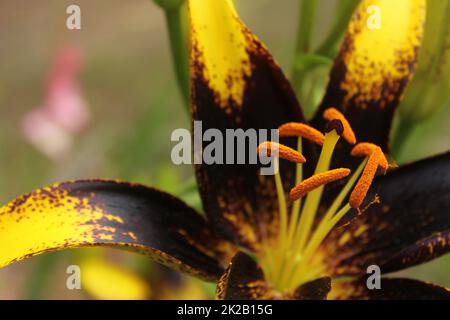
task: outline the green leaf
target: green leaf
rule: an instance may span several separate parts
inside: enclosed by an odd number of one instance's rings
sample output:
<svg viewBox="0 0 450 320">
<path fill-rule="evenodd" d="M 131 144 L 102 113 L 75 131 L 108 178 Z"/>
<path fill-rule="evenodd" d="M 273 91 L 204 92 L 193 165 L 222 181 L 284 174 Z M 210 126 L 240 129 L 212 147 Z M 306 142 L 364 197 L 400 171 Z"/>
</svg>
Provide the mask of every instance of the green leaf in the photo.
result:
<svg viewBox="0 0 450 320">
<path fill-rule="evenodd" d="M 428 2 L 427 19 L 424 40 L 420 54 L 418 68 L 414 77 L 408 88 L 406 96 L 404 101 L 400 108 L 401 116 L 411 122 L 417 122 L 427 118 L 432 114 L 438 111 L 450 103 L 450 2 L 446 0 L 434 0 Z"/>
</svg>

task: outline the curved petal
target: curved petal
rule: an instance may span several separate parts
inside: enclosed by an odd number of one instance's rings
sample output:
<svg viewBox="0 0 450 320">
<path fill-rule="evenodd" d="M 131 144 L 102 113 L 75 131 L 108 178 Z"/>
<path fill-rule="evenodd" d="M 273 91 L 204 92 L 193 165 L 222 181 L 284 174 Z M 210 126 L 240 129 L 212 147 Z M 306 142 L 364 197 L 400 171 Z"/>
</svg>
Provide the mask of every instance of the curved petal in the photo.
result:
<svg viewBox="0 0 450 320">
<path fill-rule="evenodd" d="M 250 256 L 242 252 L 238 252 L 233 258 L 229 266 L 218 282 L 217 289 L 217 298 L 227 300 L 248 300 L 269 299 L 273 299 L 273 293 L 271 287 L 265 280 L 264 272 Z"/>
<path fill-rule="evenodd" d="M 358 141 L 369 141 L 381 146 L 384 151 L 388 153 L 389 143 L 389 136 L 393 115 L 403 95 L 405 89 L 413 73 L 417 60 L 422 38 L 426 4 L 426 0 L 363 0 L 357 9 L 349 25 L 343 44 L 332 69 L 327 90 L 313 122 L 317 124 L 323 123 L 322 114 L 325 109 L 333 106 L 339 109 L 349 120 L 356 134 Z"/>
<path fill-rule="evenodd" d="M 327 277 L 323 277 L 304 284 L 299 287 L 293 294 L 292 298 L 296 300 L 326 300 L 329 293 L 331 289 L 331 278 Z"/>
<path fill-rule="evenodd" d="M 323 253 L 326 257 L 331 274 L 335 275 L 364 273 L 369 265 L 376 264 L 380 266 L 383 273 L 395 271 L 428 261 L 450 251 L 450 153 L 445 154 L 411 164 L 389 173 L 384 177 L 377 180 L 367 198 L 371 199 L 377 194 L 380 200 L 380 204 L 374 204 L 361 214 L 353 219 L 346 225 L 333 231 L 324 243 Z"/>
<path fill-rule="evenodd" d="M 337 282 L 332 284 L 332 289 L 329 295 L 329 299 L 338 300 L 423 300 L 450 300 L 450 290 L 439 286 L 412 279 L 393 278 L 391 279 L 381 279 L 381 289 L 368 290 L 365 280 L 346 282 Z"/>
<path fill-rule="evenodd" d="M 44 252 L 68 248 L 87 246 L 107 246 L 129 250 L 147 254 L 155 260 L 194 275 L 210 280 L 218 278 L 223 270 L 218 258 L 222 244 L 214 235 L 205 221 L 197 212 L 179 200 L 165 193 L 141 185 L 111 181 L 91 180 L 60 183 L 33 192 L 16 199 L 0 209 L 0 241 L 3 245 L 0 250 L 0 267 Z"/>
<path fill-rule="evenodd" d="M 240 20 L 235 10 L 231 0 L 189 0 L 191 31 L 191 76 L 193 119 L 202 122 L 203 131 L 212 128 L 219 130 L 226 138 L 225 129 L 276 129 L 279 125 L 291 121 L 302 121 L 303 117 L 294 93 L 288 81 L 268 51 Z M 234 241 L 250 248 L 255 247 L 261 234 L 271 232 L 255 225 L 269 225 L 273 219 L 273 213 L 277 211 L 277 204 L 273 176 L 260 176 L 258 165 L 248 164 L 244 165 L 230 164 L 227 160 L 227 165 L 217 164 L 208 165 L 202 164 L 196 166 L 205 211 L 217 230 Z M 282 163 L 281 171 L 286 179 L 294 177 L 294 166 Z M 246 143 L 246 163 L 248 163 L 250 155 L 256 156 L 257 144 Z M 236 164 L 236 152 L 232 155 L 230 150 L 224 150 L 224 158 L 231 157 Z M 226 144 L 232 144 L 231 138 L 227 138 Z M 254 131 L 250 134 L 258 134 Z"/>
</svg>

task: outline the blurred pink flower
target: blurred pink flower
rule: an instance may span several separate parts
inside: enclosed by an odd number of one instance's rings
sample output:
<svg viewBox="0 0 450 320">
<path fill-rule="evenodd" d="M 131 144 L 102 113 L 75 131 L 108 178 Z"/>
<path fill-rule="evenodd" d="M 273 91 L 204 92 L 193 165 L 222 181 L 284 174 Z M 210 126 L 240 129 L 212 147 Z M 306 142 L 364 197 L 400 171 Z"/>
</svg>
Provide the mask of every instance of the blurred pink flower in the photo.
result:
<svg viewBox="0 0 450 320">
<path fill-rule="evenodd" d="M 55 161 L 64 157 L 72 147 L 74 136 L 86 127 L 90 118 L 90 113 L 77 82 L 77 76 L 82 65 L 83 61 L 80 50 L 74 47 L 65 47 L 58 53 L 47 81 L 44 104 L 25 114 L 22 120 L 22 130 L 23 134 L 27 140 L 40 151 Z"/>
</svg>

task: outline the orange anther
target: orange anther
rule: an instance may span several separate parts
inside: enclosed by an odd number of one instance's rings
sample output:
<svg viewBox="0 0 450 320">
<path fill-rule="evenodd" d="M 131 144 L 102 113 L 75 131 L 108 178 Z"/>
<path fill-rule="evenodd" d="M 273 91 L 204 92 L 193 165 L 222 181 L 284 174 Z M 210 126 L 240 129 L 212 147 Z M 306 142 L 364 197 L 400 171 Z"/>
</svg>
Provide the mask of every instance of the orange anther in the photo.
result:
<svg viewBox="0 0 450 320">
<path fill-rule="evenodd" d="M 352 145 L 356 143 L 356 138 L 352 128 L 351 128 L 350 124 L 343 114 L 336 109 L 334 108 L 327 108 L 323 114 L 324 119 L 330 121 L 334 120 L 336 119 L 341 121 L 344 128 L 344 131 L 342 135 L 345 140 L 350 144 L 352 144 Z"/>
<path fill-rule="evenodd" d="M 280 137 L 302 137 L 315 143 L 319 145 L 323 145 L 325 140 L 324 135 L 319 131 L 314 128 L 302 123 L 297 123 L 291 122 L 293 123 L 287 123 L 282 125 L 278 128 Z"/>
<path fill-rule="evenodd" d="M 295 150 L 284 145 L 278 143 L 266 141 L 260 144 L 257 149 L 257 153 L 260 154 L 264 152 L 267 156 L 271 156 L 273 152 L 277 153 L 279 158 L 287 160 L 293 162 L 298 163 L 302 163 L 307 162 L 305 158 L 302 154 Z"/>
<path fill-rule="evenodd" d="M 352 192 L 350 196 L 349 203 L 352 208 L 359 208 L 364 200 L 371 185 L 376 174 L 377 170 L 379 166 L 383 168 L 385 164 L 384 161 L 386 160 L 384 155 L 381 151 L 381 149 L 375 149 L 370 155 L 368 161 L 360 178 L 356 186 Z"/>
<path fill-rule="evenodd" d="M 352 156 L 361 157 L 370 156 L 374 153 L 378 153 L 379 162 L 379 166 L 384 170 L 382 171 L 386 172 L 389 166 L 388 162 L 381 148 L 378 146 L 374 144 L 366 142 L 361 142 L 363 143 L 359 143 L 352 149 L 351 154 Z"/>
<path fill-rule="evenodd" d="M 290 198 L 294 201 L 304 196 L 313 190 L 321 186 L 328 184 L 328 183 L 342 179 L 346 177 L 350 174 L 350 170 L 346 168 L 338 168 L 340 169 L 335 169 L 321 173 L 315 175 L 303 181 L 295 187 L 290 191 Z"/>
</svg>

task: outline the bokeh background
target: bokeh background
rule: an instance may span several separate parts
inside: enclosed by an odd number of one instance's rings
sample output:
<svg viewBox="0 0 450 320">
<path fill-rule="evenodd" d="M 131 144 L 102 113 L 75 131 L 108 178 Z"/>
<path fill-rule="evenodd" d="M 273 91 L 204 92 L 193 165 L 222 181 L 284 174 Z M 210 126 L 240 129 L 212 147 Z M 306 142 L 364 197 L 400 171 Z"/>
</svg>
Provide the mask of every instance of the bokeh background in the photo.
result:
<svg viewBox="0 0 450 320">
<path fill-rule="evenodd" d="M 193 174 L 191 166 L 174 166 L 170 159 L 170 133 L 177 128 L 189 128 L 189 121 L 174 75 L 163 11 L 150 0 L 72 0 L 0 0 L 0 202 L 5 203 L 18 195 L 56 181 L 94 177 L 103 178 L 116 178 L 149 184 L 180 195 L 193 206 L 200 206 L 197 194 L 180 188 L 192 181 Z M 93 257 L 131 274 L 129 281 L 139 287 L 149 285 L 150 289 L 142 289 L 149 298 L 208 298 L 214 289 L 214 285 L 205 285 L 191 279 L 180 278 L 152 264 L 145 258 L 132 254 L 103 249 L 79 249 L 41 256 L 15 264 L 0 270 L 0 299 L 34 298 L 39 299 L 52 299 L 105 298 L 94 290 L 66 290 L 66 267 Z M 30 139 L 22 129 L 25 115 L 43 104 L 46 96 L 47 80 L 59 51 L 67 46 L 74 47 L 81 52 L 84 62 L 77 77 L 81 93 L 87 104 L 91 118 L 86 127 L 70 135 L 73 142 L 57 159 L 49 157 L 30 143 Z M 259 0 L 255 1 L 236 1 L 241 17 L 265 43 L 287 73 L 292 69 L 298 10 L 298 0 Z M 450 109 L 448 105 L 419 125 L 407 139 L 402 152 L 395 160 L 401 164 L 450 149 Z M 402 275 L 450 286 L 450 255 L 406 271 Z M 331 24 L 335 1 L 321 1 L 318 16 L 319 26 L 315 31 L 314 42 L 318 44 Z M 82 30 L 66 30 L 66 7 L 71 4 L 80 5 L 82 12 Z M 126 293 L 123 280 L 112 281 L 117 274 L 105 272 L 97 277 L 100 283 L 108 283 L 108 290 Z M 171 283 L 178 293 L 167 293 L 160 282 Z M 1 242 L 0 248 L 7 245 Z"/>
</svg>

